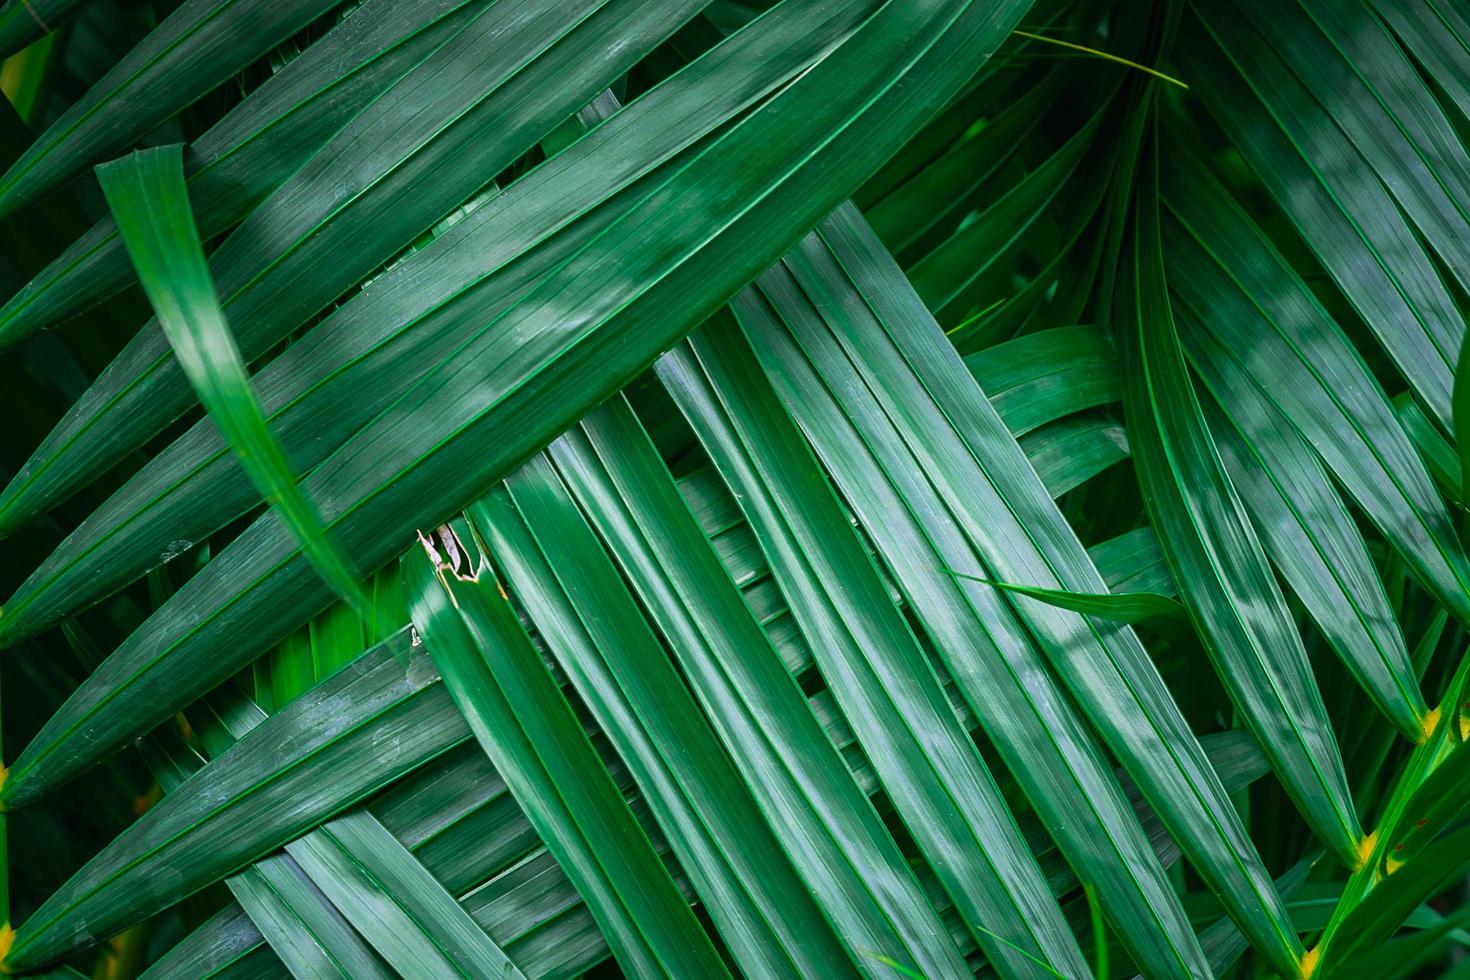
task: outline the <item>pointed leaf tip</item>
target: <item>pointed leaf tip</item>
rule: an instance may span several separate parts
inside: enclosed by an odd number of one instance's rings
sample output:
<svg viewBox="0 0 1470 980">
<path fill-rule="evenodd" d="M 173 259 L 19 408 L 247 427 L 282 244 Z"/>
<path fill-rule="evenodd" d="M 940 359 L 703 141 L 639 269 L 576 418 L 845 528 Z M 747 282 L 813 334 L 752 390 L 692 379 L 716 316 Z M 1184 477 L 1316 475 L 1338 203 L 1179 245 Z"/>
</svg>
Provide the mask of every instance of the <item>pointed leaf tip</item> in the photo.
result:
<svg viewBox="0 0 1470 980">
<path fill-rule="evenodd" d="M 1018 584 L 959 572 L 945 568 L 945 572 L 954 578 L 978 582 L 1006 592 L 1022 595 L 1058 608 L 1093 616 L 1100 619 L 1129 624 L 1136 624 L 1148 621 L 1172 623 L 1188 623 L 1188 613 L 1184 606 L 1172 597 L 1145 591 L 1115 592 L 1080 592 Z"/>
</svg>

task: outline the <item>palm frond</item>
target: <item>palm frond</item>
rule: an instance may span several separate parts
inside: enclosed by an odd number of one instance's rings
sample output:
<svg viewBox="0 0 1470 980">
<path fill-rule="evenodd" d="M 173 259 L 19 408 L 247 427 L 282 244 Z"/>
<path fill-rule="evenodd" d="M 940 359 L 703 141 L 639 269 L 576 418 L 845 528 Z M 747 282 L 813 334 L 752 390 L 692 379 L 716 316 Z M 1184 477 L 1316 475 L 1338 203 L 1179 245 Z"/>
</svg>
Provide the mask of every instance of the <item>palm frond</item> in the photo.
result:
<svg viewBox="0 0 1470 980">
<path fill-rule="evenodd" d="M 35 975 L 173 978 L 616 976 L 1453 977 L 1466 949 L 1470 715 L 1463 348 L 1470 283 L 1470 16 L 1446 1 L 1099 0 L 347 0 L 33 0 L 1 4 L 0 391 L 10 423 L 0 457 L 6 584 L 0 902 L 0 971 Z"/>
</svg>

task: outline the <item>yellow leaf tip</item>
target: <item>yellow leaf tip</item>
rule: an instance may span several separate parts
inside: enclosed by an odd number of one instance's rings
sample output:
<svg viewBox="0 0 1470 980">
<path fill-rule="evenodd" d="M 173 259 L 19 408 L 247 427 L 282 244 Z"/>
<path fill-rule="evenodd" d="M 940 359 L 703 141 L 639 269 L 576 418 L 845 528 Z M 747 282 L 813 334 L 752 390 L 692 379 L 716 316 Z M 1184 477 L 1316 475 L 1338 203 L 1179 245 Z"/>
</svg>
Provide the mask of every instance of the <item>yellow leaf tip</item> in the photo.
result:
<svg viewBox="0 0 1470 980">
<path fill-rule="evenodd" d="M 1441 707 L 1437 706 L 1424 714 L 1420 719 L 1422 736 L 1421 734 L 1420 744 L 1426 743 L 1432 735 L 1437 725 L 1441 715 Z"/>
<path fill-rule="evenodd" d="M 1375 848 L 1377 839 L 1377 831 L 1375 830 L 1362 838 L 1358 843 L 1356 850 L 1357 862 L 1354 868 L 1360 868 L 1367 864 Z"/>
<path fill-rule="evenodd" d="M 0 974 L 8 975 L 13 972 L 6 961 L 13 945 L 16 931 L 8 921 L 0 929 Z"/>
<path fill-rule="evenodd" d="M 1320 946 L 1304 952 L 1298 962 L 1299 970 L 1298 974 L 1299 980 L 1308 980 L 1313 974 L 1320 958 Z"/>
</svg>

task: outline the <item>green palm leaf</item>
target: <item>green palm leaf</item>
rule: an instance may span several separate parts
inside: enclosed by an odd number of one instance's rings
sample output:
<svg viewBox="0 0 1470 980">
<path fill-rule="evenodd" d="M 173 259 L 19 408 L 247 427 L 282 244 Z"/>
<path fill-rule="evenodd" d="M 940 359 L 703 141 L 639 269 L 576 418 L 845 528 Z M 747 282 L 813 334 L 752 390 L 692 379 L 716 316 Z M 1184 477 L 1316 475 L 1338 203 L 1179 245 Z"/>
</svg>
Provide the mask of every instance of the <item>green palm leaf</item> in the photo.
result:
<svg viewBox="0 0 1470 980">
<path fill-rule="evenodd" d="M 1220 374 L 1206 367 L 1204 374 L 1224 395 L 1232 415 L 1227 422 L 1220 412 L 1206 412 L 1223 464 L 1270 557 L 1359 682 L 1400 731 L 1416 743 L 1424 738 L 1427 709 L 1404 641 L 1361 536 L 1317 459 L 1274 409 L 1244 384 L 1232 388 L 1219 384 Z M 1226 362 L 1220 355 L 1200 357 L 1195 363 L 1214 365 Z M 1201 333 L 1191 336 L 1191 343 L 1213 346 Z"/>
<path fill-rule="evenodd" d="M 1303 235 L 1309 247 L 1436 417 L 1447 421 L 1451 376 L 1464 324 L 1430 254 L 1393 198 L 1403 171 L 1388 167 L 1385 158 L 1364 152 L 1354 134 L 1324 122 L 1313 93 L 1272 48 L 1227 6 L 1200 6 L 1200 21 L 1187 20 L 1180 41 L 1184 56 L 1200 64 L 1198 89 L 1215 117 L 1236 142 L 1259 177 Z M 1422 91 L 1415 101 L 1424 111 L 1437 112 Z M 1371 126 L 1393 127 L 1380 117 Z M 1389 128 L 1375 130 L 1386 137 Z"/>
<path fill-rule="evenodd" d="M 465 0 L 460 4 L 406 5 L 387 0 L 369 0 L 281 69 L 191 144 L 187 156 L 190 200 L 203 237 L 210 238 L 237 223 L 321 148 L 359 109 L 386 91 L 413 65 L 459 31 L 488 0 Z M 0 346 L 5 346 L 84 311 L 126 286 L 134 275 L 111 219 L 98 221 L 0 308 Z"/>
<path fill-rule="evenodd" d="M 1130 371 L 1125 391 L 1141 480 L 1162 547 L 1228 692 L 1268 754 L 1279 777 L 1317 835 L 1347 863 L 1357 866 L 1362 833 L 1347 787 L 1336 742 L 1301 640 L 1259 543 L 1217 453 L 1187 371 L 1169 307 L 1156 192 L 1145 185 L 1134 207 L 1133 226 L 1120 295 L 1120 321 L 1126 324 Z"/>
<path fill-rule="evenodd" d="M 654 5 L 615 0 L 578 0 L 572 9 L 562 0 L 490 4 L 356 116 L 247 218 L 211 256 L 211 272 L 244 355 L 253 359 L 412 242 L 421 231 L 482 188 L 501 170 L 700 9 L 705 0 L 664 0 Z M 145 326 L 0 496 L 0 530 L 14 527 L 63 498 L 137 446 L 191 405 L 191 392 L 168 353 L 167 342 L 155 325 Z M 609 48 L 600 42 L 609 33 L 627 37 L 627 44 Z M 441 91 L 458 93 L 457 99 L 434 98 Z M 576 84 L 542 85 L 548 77 Z"/>
<path fill-rule="evenodd" d="M 936 2 L 920 44 L 885 29 L 885 18 L 902 16 L 886 6 L 847 41 L 679 171 L 661 188 L 469 341 L 442 371 L 411 389 L 302 484 L 359 569 L 377 568 L 401 547 L 391 532 L 406 520 L 443 517 L 648 363 L 671 338 L 682 335 L 789 244 L 793 232 L 818 216 L 900 141 L 905 130 L 886 124 L 889 114 L 908 119 L 901 107 L 934 97 L 917 90 L 958 85 L 984 56 L 971 42 L 999 34 L 1004 28 L 967 4 Z M 196 696 L 326 604 L 323 592 L 304 587 L 291 573 L 301 554 L 268 514 L 173 599 L 191 610 L 180 619 L 165 607 L 108 661 L 112 668 L 137 680 L 167 661 L 172 695 L 139 687 L 82 691 L 12 768 L 3 793 L 11 805 L 36 796 L 190 698 Z M 661 201 L 699 188 L 708 200 L 696 223 L 676 223 Z M 545 317 L 572 295 L 596 299 L 598 313 L 569 322 Z M 888 85 L 886 100 L 868 101 L 856 76 L 906 79 L 913 73 L 926 84 Z M 567 395 L 560 417 L 546 417 L 540 400 L 552 386 Z M 781 145 L 804 146 L 820 133 L 822 152 L 800 159 L 775 152 Z M 681 247 L 653 250 L 639 244 L 664 237 L 677 224 Z M 511 359 L 503 358 L 503 338 L 524 338 Z M 637 268 L 604 260 L 609 255 L 641 257 Z M 972 53 L 968 65 L 951 57 L 958 46 Z M 488 403 L 485 370 L 493 366 L 493 394 Z M 198 593 L 210 594 L 211 613 L 197 606 Z M 78 740 L 82 718 L 91 734 L 85 746 Z M 427 437 L 422 427 L 428 419 L 441 436 Z M 834 168 L 853 177 L 834 181 Z M 111 720 L 99 725 L 99 708 Z"/>
<path fill-rule="evenodd" d="M 943 553 L 921 573 L 925 579 L 944 578 L 972 603 L 981 587 L 956 583 L 949 571 L 1070 591 L 1101 592 L 1107 589 L 1016 445 L 921 305 L 854 214 L 841 212 L 823 227 L 823 237 L 808 239 L 792 269 L 824 321 L 784 304 L 793 339 L 778 339 L 763 328 L 757 350 L 793 350 L 767 369 L 792 372 L 796 343 L 821 374 L 784 395 L 841 488 L 854 500 L 874 476 L 845 475 L 860 449 L 843 431 L 859 425 L 862 443 L 882 448 L 881 464 L 893 480 L 906 469 L 899 451 L 920 459 L 931 480 L 944 474 L 943 506 L 952 511 L 967 552 Z M 1180 715 L 1131 630 L 1102 629 L 1071 611 L 1018 601 L 1014 614 L 1038 635 L 1043 651 L 1058 659 L 1058 672 L 1173 830 L 1231 900 L 1259 944 L 1285 960 L 1294 944 L 1271 897 L 1270 884 L 1258 865 Z M 823 382 L 848 403 L 816 433 L 818 398 L 806 388 Z M 874 534 L 893 519 L 889 506 L 859 517 Z M 892 565 L 902 550 L 915 557 L 919 549 L 896 543 L 878 548 Z M 1117 874 L 1093 880 L 1107 909 Z M 1112 905 L 1115 928 L 1132 929 L 1133 922 Z M 1139 733 L 1139 717 L 1154 727 L 1152 737 Z M 1146 877 L 1126 885 L 1150 894 Z M 1136 874 L 1146 871 L 1145 861 L 1128 860 Z M 859 400 L 858 377 L 872 393 Z M 999 530 L 1008 522 L 1021 524 L 1012 533 Z M 1105 675 L 1096 671 L 1098 661 L 1111 665 Z M 1106 797 L 1089 792 L 1094 806 Z"/>
<path fill-rule="evenodd" d="M 588 900 L 617 957 L 627 971 L 641 975 L 720 976 L 726 971 L 630 812 L 567 702 L 523 631 L 479 549 L 447 524 L 423 540 L 426 557 L 409 557 L 408 586 L 418 634 L 446 678 L 445 683 L 479 742 L 558 861 Z M 401 972 L 443 972 L 420 951 L 405 949 L 392 958 Z"/>
<path fill-rule="evenodd" d="M 157 125 L 194 102 L 256 58 L 333 7 L 333 0 L 297 0 L 265 5 L 238 0 L 189 0 L 176 10 L 54 123 L 0 177 L 0 215 L 13 212 L 87 169 L 132 145 Z M 14 22 L 36 10 L 28 3 L 12 2 L 6 12 Z"/>
<path fill-rule="evenodd" d="M 516 594 L 524 598 L 532 618 L 568 672 L 569 677 L 636 776 L 710 914 L 740 962 L 760 965 L 772 975 L 806 975 L 847 971 L 847 958 L 814 904 L 808 900 L 771 830 L 763 822 L 733 763 L 720 746 L 597 539 L 547 458 L 540 456 L 530 462 L 472 510 L 473 524 L 483 533 Z"/>
<path fill-rule="evenodd" d="M 391 269 L 259 373 L 256 383 L 265 409 L 294 465 L 302 472 L 315 466 L 478 331 L 690 161 L 693 146 L 723 130 L 729 121 L 764 100 L 850 32 L 863 8 L 848 8 L 846 17 L 834 18 L 823 8 L 781 6 L 771 13 L 767 31 L 748 29 L 608 122 L 593 134 L 459 220 Z M 200 540 L 246 511 L 256 500 L 239 482 L 216 428 L 204 420 L 171 445 L 110 499 L 7 603 L 0 632 L 20 637 L 122 585 L 178 550 L 171 542 Z"/>
<path fill-rule="evenodd" d="M 313 503 L 303 494 L 277 442 L 265 422 L 233 336 L 221 310 L 205 262 L 183 180 L 181 147 L 175 146 L 140 152 L 99 169 L 99 178 L 125 244 L 177 361 L 259 493 L 273 505 L 323 579 L 341 596 L 367 615 L 369 604 L 339 547 L 326 533 Z"/>
<path fill-rule="evenodd" d="M 61 957 L 88 940 L 77 922 L 92 922 L 93 935 L 108 933 L 181 898 L 289 841 L 327 816 L 469 736 L 468 732 L 423 654 L 413 653 L 405 630 L 261 726 L 175 792 L 77 874 L 22 926 L 5 962 L 15 968 L 31 968 Z M 334 717 L 316 705 L 352 703 L 352 712 Z M 398 749 L 385 755 L 380 744 L 389 731 Z M 239 805 L 227 809 L 215 806 L 221 798 L 235 798 Z M 293 745 L 293 755 L 283 758 L 282 742 Z"/>
<path fill-rule="evenodd" d="M 549 455 L 625 571 L 635 581 L 659 628 L 670 640 L 694 690 L 773 826 L 780 828 L 794 866 L 817 897 L 860 972 L 874 974 L 872 955 L 884 955 L 941 977 L 963 972 L 963 961 L 904 860 L 839 760 L 797 687 L 678 496 L 672 480 L 627 406 L 615 400 L 584 420 L 580 429 L 553 443 Z"/>
<path fill-rule="evenodd" d="M 657 363 L 658 374 L 688 419 L 745 511 L 786 599 L 841 707 L 899 812 L 992 963 L 1024 976 L 1038 959 L 1059 975 L 1085 975 L 1085 963 L 1025 846 L 996 785 L 951 710 L 919 644 L 903 622 L 828 485 L 734 324 L 725 320 L 701 332 Z"/>
<path fill-rule="evenodd" d="M 0 7 L 0 57 L 9 56 L 63 25 L 65 19 L 87 4 L 88 0 L 11 0 Z"/>
<path fill-rule="evenodd" d="M 517 976 L 1404 978 L 1463 974 L 1470 713 L 1464 350 L 1470 266 L 1470 16 L 1452 0 L 1145 0 L 432 0 L 34 0 L 0 6 L 0 300 L 0 512 L 4 713 L 0 814 L 0 921 L 0 973 L 154 979 Z"/>
<path fill-rule="evenodd" d="M 1175 290 L 1194 315 L 1185 324 L 1200 324 L 1217 342 L 1211 349 L 1236 363 L 1233 376 L 1242 383 L 1215 387 L 1223 393 L 1249 382 L 1302 434 L 1357 503 L 1449 609 L 1462 618 L 1470 614 L 1470 566 L 1422 462 L 1406 438 L 1388 400 L 1360 357 L 1306 286 L 1237 207 L 1197 168 L 1176 165 L 1165 170 L 1165 201 L 1177 220 L 1163 225 Z M 1241 343 L 1249 335 L 1253 340 L 1252 356 L 1243 359 Z"/>
</svg>

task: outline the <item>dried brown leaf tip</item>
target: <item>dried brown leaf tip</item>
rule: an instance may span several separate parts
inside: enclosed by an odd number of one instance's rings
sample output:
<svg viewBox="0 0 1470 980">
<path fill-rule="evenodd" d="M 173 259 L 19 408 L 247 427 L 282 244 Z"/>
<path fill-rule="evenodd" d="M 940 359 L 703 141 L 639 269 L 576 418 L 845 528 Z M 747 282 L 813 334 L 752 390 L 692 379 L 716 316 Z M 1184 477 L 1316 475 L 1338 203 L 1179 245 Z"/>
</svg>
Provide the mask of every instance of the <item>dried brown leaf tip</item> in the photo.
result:
<svg viewBox="0 0 1470 980">
<path fill-rule="evenodd" d="M 452 527 L 445 523 L 426 536 L 422 531 L 416 532 L 420 542 L 438 571 L 443 575 L 452 575 L 457 581 L 478 582 L 484 562 L 475 562 L 470 549 L 466 548 Z"/>
</svg>

